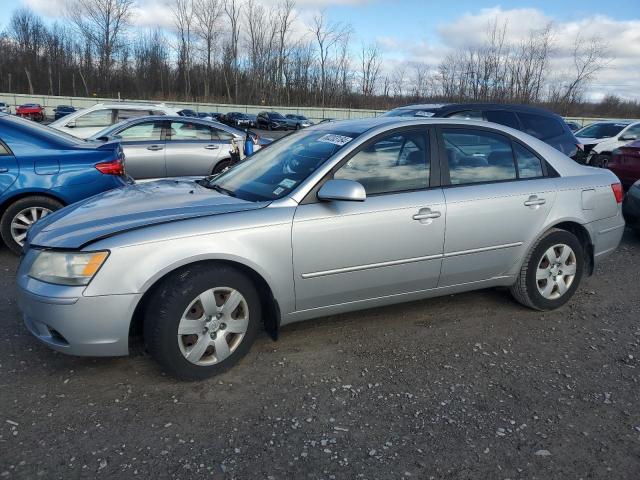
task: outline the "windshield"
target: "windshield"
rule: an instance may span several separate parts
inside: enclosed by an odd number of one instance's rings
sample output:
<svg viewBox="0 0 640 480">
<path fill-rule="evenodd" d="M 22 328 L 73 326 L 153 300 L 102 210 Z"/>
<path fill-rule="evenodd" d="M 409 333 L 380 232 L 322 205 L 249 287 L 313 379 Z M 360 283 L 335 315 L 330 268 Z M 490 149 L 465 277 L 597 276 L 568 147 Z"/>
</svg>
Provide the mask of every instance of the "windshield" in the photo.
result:
<svg viewBox="0 0 640 480">
<path fill-rule="evenodd" d="M 278 119 L 282 119 L 284 118 L 281 114 L 276 112 L 273 112 L 269 114 L 269 117 L 272 118 Z"/>
<path fill-rule="evenodd" d="M 36 134 L 51 140 L 59 142 L 61 141 L 67 144 L 77 145 L 78 144 L 85 143 L 85 140 L 72 135 L 44 125 L 28 120 L 23 119 L 15 116 L 2 117 L 8 121 L 13 122 L 19 125 L 23 128 L 25 127 L 35 132 Z"/>
<path fill-rule="evenodd" d="M 615 123 L 596 123 L 583 128 L 574 134 L 576 137 L 589 138 L 606 138 L 615 136 L 621 131 L 628 126 L 627 124 Z"/>
<path fill-rule="evenodd" d="M 89 137 L 90 140 L 94 140 L 102 138 L 107 138 L 113 136 L 115 131 L 116 131 L 126 124 L 130 123 L 130 119 L 126 119 L 112 125 L 108 126 L 94 134 Z"/>
<path fill-rule="evenodd" d="M 358 135 L 349 133 L 335 133 L 325 130 L 312 130 L 287 136 L 260 150 L 247 160 L 209 181 L 209 187 L 219 189 L 245 200 L 254 201 L 274 200 L 283 197 L 292 191 L 315 171 L 328 159 Z"/>
</svg>

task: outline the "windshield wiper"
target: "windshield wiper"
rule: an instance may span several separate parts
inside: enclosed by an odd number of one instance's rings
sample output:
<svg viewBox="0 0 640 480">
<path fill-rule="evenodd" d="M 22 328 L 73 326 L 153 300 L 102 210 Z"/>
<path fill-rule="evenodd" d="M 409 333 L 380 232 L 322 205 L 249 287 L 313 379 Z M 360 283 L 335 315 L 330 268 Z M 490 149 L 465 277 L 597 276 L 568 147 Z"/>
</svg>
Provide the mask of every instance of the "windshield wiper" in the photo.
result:
<svg viewBox="0 0 640 480">
<path fill-rule="evenodd" d="M 224 188 L 217 184 L 213 183 L 209 183 L 206 188 L 210 188 L 227 195 L 232 197 L 236 197 L 235 192 L 229 189 Z"/>
</svg>

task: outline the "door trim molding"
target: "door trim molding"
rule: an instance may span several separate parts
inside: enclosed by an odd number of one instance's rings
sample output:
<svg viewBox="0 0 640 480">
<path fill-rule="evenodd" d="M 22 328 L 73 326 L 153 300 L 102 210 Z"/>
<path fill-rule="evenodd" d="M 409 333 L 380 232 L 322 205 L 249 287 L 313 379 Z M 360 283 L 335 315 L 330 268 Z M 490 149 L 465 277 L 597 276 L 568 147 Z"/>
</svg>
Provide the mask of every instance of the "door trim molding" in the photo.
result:
<svg viewBox="0 0 640 480">
<path fill-rule="evenodd" d="M 524 242 L 515 242 L 513 243 L 505 244 L 453 252 L 448 253 L 402 259 L 376 263 L 334 269 L 307 273 L 300 274 L 303 279 L 310 279 L 337 274 L 348 273 L 386 267 L 439 259 L 484 252 L 521 246 Z"/>
</svg>

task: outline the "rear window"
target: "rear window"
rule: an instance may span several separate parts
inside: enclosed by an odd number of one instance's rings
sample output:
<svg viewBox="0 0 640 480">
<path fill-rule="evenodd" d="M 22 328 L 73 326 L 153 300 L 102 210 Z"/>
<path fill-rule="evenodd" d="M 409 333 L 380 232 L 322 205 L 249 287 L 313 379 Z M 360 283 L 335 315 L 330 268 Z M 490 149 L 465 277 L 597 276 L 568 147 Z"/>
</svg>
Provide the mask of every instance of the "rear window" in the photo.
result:
<svg viewBox="0 0 640 480">
<path fill-rule="evenodd" d="M 15 116 L 6 116 L 2 117 L 4 121 L 8 122 L 23 131 L 27 131 L 28 133 L 36 136 L 47 142 L 52 142 L 69 146 L 85 143 L 85 140 L 47 126 L 28 120 L 23 119 Z"/>
<path fill-rule="evenodd" d="M 556 119 L 550 116 L 546 116 L 528 113 L 523 113 L 519 112 L 518 114 L 522 123 L 522 128 L 524 132 L 539 139 L 547 139 L 553 137 L 560 136 L 565 132 L 560 122 Z"/>
<path fill-rule="evenodd" d="M 513 112 L 504 110 L 489 110 L 485 112 L 485 117 L 487 121 L 499 124 L 510 127 L 515 129 L 520 130 L 520 126 L 518 120 L 516 116 Z"/>
</svg>

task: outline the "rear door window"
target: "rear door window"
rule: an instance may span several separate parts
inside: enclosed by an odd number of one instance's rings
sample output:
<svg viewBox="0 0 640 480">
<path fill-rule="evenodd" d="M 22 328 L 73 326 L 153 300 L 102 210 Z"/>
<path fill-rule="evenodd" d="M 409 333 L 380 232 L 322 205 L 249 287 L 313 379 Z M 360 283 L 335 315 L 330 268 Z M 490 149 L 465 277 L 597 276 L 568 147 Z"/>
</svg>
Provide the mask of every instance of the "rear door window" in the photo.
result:
<svg viewBox="0 0 640 480">
<path fill-rule="evenodd" d="M 140 117 L 150 115 L 152 114 L 152 110 L 147 110 L 125 109 L 117 109 L 117 121 L 125 120 L 127 119 Z"/>
<path fill-rule="evenodd" d="M 452 129 L 444 128 L 442 132 L 449 167 L 450 183 L 454 185 L 461 185 L 494 181 L 515 180 L 517 176 L 513 153 L 510 139 L 499 134 L 482 130 L 466 129 Z"/>
<path fill-rule="evenodd" d="M 540 159 L 528 149 L 516 142 L 513 142 L 513 147 L 518 167 L 518 173 L 520 178 L 535 178 L 543 176 L 543 171 Z"/>
<path fill-rule="evenodd" d="M 69 122 L 68 126 L 83 127 L 104 127 L 112 125 L 114 123 L 112 119 L 113 115 L 113 109 L 101 109 L 92 111 L 78 117 L 70 122 Z"/>
<path fill-rule="evenodd" d="M 189 122 L 171 122 L 170 127 L 170 139 L 173 141 L 199 141 L 197 140 L 206 141 L 211 141 L 213 138 L 211 128 L 205 125 Z"/>
<path fill-rule="evenodd" d="M 490 122 L 496 123 L 520 130 L 520 125 L 516 116 L 514 112 L 503 110 L 487 110 L 484 114 L 486 120 Z"/>
<path fill-rule="evenodd" d="M 554 137 L 560 136 L 565 132 L 559 121 L 552 117 L 528 113 L 519 112 L 518 114 L 522 123 L 522 130 L 530 135 L 542 140 Z"/>
</svg>

